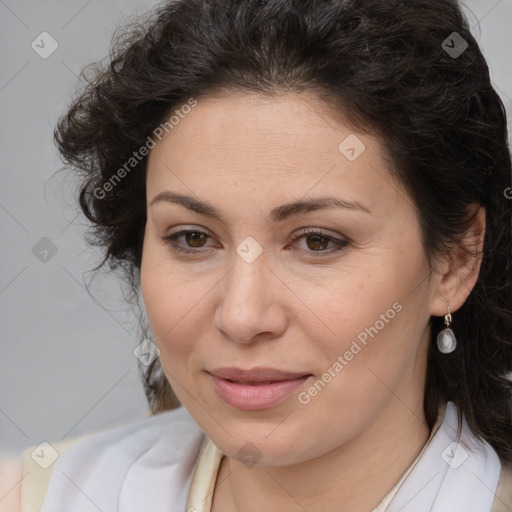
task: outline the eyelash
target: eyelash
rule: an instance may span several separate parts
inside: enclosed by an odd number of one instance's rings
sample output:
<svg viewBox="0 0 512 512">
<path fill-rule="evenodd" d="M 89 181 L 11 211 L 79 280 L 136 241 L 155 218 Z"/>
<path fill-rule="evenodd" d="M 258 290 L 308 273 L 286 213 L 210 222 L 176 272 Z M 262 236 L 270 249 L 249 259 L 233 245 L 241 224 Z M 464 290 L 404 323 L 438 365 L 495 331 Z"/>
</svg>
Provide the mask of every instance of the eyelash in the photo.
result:
<svg viewBox="0 0 512 512">
<path fill-rule="evenodd" d="M 341 251 L 350 243 L 346 240 L 336 238 L 318 230 L 309 230 L 303 229 L 297 235 L 293 237 L 292 242 L 293 243 L 302 238 L 316 235 L 326 239 L 335 244 L 334 250 L 306 251 L 309 255 L 315 257 L 320 257 Z M 192 230 L 183 230 L 167 236 L 161 237 L 165 243 L 169 244 L 173 250 L 180 253 L 193 254 L 197 254 L 204 251 L 200 249 L 185 249 L 175 242 L 177 239 L 187 234 L 194 233 L 199 233 L 211 238 L 209 234 L 203 231 L 196 229 Z"/>
</svg>

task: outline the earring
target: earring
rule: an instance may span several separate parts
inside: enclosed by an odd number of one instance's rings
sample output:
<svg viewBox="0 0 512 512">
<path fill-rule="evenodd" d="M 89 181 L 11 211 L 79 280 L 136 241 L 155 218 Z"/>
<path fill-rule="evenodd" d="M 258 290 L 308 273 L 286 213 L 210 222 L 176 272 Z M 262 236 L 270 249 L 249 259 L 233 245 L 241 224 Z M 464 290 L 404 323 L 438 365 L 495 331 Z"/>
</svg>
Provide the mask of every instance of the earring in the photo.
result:
<svg viewBox="0 0 512 512">
<path fill-rule="evenodd" d="M 453 352 L 456 348 L 457 342 L 455 335 L 452 329 L 449 327 L 451 323 L 452 319 L 449 306 L 448 307 L 448 314 L 444 318 L 446 328 L 439 332 L 437 338 L 437 342 L 438 348 L 441 353 L 446 354 Z"/>
</svg>

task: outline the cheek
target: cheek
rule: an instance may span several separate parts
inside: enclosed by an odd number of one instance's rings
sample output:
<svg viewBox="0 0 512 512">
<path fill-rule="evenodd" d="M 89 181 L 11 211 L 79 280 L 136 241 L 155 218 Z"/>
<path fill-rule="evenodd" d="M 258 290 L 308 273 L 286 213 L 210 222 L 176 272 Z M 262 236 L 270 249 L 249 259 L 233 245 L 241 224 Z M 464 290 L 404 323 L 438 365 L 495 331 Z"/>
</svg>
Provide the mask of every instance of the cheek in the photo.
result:
<svg viewBox="0 0 512 512">
<path fill-rule="evenodd" d="M 207 324 L 206 320 L 212 313 L 207 310 L 208 306 L 205 293 L 212 285 L 200 282 L 192 276 L 190 272 L 181 272 L 179 266 L 173 268 L 164 248 L 151 241 L 145 241 L 141 266 L 141 290 L 148 318 L 160 355 L 162 365 L 174 374 L 177 368 L 185 370 L 184 360 L 190 361 L 196 345 L 194 341 L 200 338 L 200 329 Z"/>
<path fill-rule="evenodd" d="M 337 278 L 332 280 L 327 287 L 316 288 L 316 293 L 312 293 L 311 287 L 304 283 L 304 287 L 298 294 L 307 298 L 307 302 L 309 309 L 310 325 L 317 325 L 318 329 L 311 339 L 322 339 L 326 349 L 338 351 L 348 350 L 352 342 L 361 333 L 360 337 L 363 342 L 365 329 L 372 327 L 377 321 L 379 330 L 384 330 L 385 326 L 390 325 L 396 315 L 396 310 L 393 305 L 399 297 L 400 292 L 391 272 L 384 272 L 380 275 L 377 269 L 373 271 L 354 271 L 349 274 L 341 273 Z"/>
<path fill-rule="evenodd" d="M 141 289 L 147 314 L 157 344 L 161 350 L 162 341 L 170 337 L 179 318 L 184 315 L 185 304 L 190 298 L 190 293 L 183 293 L 184 287 L 177 283 L 177 277 L 171 270 L 162 257 L 162 249 L 156 246 L 155 242 L 148 242 L 147 237 L 144 243 L 141 267 Z"/>
<path fill-rule="evenodd" d="M 429 317 L 428 308 L 428 282 L 425 278 L 427 272 L 419 252 L 416 259 L 412 254 L 406 260 L 398 254 L 385 264 L 369 265 L 359 269 L 354 267 L 352 271 L 332 280 L 326 288 L 316 288 L 316 293 L 311 293 L 308 283 L 304 282 L 299 294 L 308 298 L 307 303 L 310 307 L 309 322 L 302 321 L 306 338 L 310 340 L 311 348 L 316 351 L 319 359 L 327 371 L 342 355 L 343 372 L 354 382 L 363 382 L 370 378 L 367 368 L 373 368 L 385 375 L 402 371 L 403 366 L 414 361 Z"/>
</svg>

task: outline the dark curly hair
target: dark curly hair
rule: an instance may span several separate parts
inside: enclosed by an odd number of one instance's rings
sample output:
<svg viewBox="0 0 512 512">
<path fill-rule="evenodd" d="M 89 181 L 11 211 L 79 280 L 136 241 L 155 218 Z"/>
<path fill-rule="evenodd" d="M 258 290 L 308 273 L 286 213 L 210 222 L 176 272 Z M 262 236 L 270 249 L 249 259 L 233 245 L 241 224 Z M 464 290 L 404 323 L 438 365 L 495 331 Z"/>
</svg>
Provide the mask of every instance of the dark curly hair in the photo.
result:
<svg viewBox="0 0 512 512">
<path fill-rule="evenodd" d="M 146 217 L 145 176 L 147 157 L 130 160 L 174 110 L 185 103 L 218 92 L 247 90 L 269 95 L 284 91 L 311 91 L 360 131 L 377 135 L 384 142 L 393 172 L 410 196 L 419 214 L 425 251 L 429 259 L 463 243 L 463 236 L 468 227 L 470 206 L 477 204 L 485 206 L 487 218 L 482 265 L 476 286 L 452 320 L 459 343 L 457 351 L 444 356 L 430 343 L 424 406 L 428 426 L 432 428 L 441 404 L 452 400 L 466 418 L 473 432 L 490 442 L 504 462 L 512 462 L 512 243 L 512 201 L 506 197 L 511 183 L 511 162 L 504 106 L 490 83 L 488 67 L 456 0 L 168 0 L 114 36 L 108 63 L 82 69 L 83 86 L 55 129 L 55 140 L 64 162 L 75 169 L 81 178 L 79 201 L 84 214 L 93 224 L 88 241 L 104 248 L 104 259 L 94 271 L 108 263 L 111 270 L 120 270 L 134 291 L 139 288 L 142 247 Z M 153 414 L 179 405 L 157 358 L 144 374 L 145 389 Z M 441 319 L 432 317 L 432 334 L 442 329 Z M 129 172 L 119 173 L 128 160 L 133 164 Z M 449 51 L 457 42 L 461 55 Z"/>
</svg>

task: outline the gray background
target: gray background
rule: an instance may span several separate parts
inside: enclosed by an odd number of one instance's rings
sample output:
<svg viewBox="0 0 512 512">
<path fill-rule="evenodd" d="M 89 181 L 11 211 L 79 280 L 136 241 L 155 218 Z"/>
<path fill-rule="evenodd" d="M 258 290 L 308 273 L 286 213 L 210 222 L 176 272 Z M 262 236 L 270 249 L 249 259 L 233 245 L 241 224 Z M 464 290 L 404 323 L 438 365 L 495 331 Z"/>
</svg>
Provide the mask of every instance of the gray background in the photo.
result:
<svg viewBox="0 0 512 512">
<path fill-rule="evenodd" d="M 86 272 L 99 262 L 101 254 L 88 248 L 84 241 L 85 221 L 78 213 L 74 197 L 74 183 L 67 172 L 55 173 L 61 165 L 52 141 L 52 132 L 57 119 L 66 108 L 83 67 L 106 56 L 113 30 L 131 15 L 144 12 L 158 2 L 147 0 L 71 0 L 66 1 L 0 0 L 0 167 L 1 171 L 0 208 L 2 265 L 0 271 L 0 452 L 15 454 L 29 446 L 95 431 L 147 415 L 149 411 L 133 351 L 138 343 L 135 319 L 123 303 L 120 285 L 113 276 L 103 274 L 90 285 L 91 297 L 85 289 Z M 465 4 L 475 35 L 489 63 L 492 79 L 508 110 L 510 133 L 512 108 L 512 76 L 510 51 L 512 47 L 512 0 L 469 0 Z M 58 43 L 58 49 L 46 59 L 41 58 L 30 45 L 43 32 L 48 32 Z M 37 252 L 49 247 L 44 237 L 50 240 L 56 254 Z"/>
</svg>

